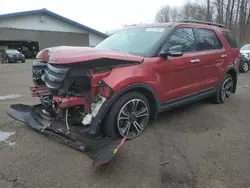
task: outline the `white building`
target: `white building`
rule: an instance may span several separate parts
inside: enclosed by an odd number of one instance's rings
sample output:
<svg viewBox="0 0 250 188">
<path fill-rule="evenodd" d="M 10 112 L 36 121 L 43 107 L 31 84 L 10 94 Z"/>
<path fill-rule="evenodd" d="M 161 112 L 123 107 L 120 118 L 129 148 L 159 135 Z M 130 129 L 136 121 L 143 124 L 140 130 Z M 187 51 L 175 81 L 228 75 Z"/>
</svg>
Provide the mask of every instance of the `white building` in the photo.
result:
<svg viewBox="0 0 250 188">
<path fill-rule="evenodd" d="M 40 50 L 48 47 L 61 45 L 86 46 L 94 46 L 96 45 L 107 37 L 105 34 L 69 19 L 52 12 L 46 9 L 39 9 L 41 10 L 36 10 L 21 12 L 0 15 L 0 46 L 6 44 L 14 44 L 21 43 L 23 44 L 34 43 L 38 44 Z"/>
</svg>

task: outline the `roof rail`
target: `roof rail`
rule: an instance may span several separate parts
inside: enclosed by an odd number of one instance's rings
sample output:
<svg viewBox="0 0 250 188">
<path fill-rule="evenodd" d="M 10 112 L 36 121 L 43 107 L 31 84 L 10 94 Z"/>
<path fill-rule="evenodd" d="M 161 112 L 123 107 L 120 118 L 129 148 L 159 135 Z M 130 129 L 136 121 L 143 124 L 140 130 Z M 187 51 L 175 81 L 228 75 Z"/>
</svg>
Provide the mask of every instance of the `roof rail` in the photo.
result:
<svg viewBox="0 0 250 188">
<path fill-rule="evenodd" d="M 215 23 L 213 22 L 209 22 L 196 20 L 192 20 L 184 19 L 185 20 L 181 20 L 177 22 L 191 23 L 194 23 L 203 24 L 215 26 L 223 28 L 227 28 L 222 24 Z"/>
</svg>

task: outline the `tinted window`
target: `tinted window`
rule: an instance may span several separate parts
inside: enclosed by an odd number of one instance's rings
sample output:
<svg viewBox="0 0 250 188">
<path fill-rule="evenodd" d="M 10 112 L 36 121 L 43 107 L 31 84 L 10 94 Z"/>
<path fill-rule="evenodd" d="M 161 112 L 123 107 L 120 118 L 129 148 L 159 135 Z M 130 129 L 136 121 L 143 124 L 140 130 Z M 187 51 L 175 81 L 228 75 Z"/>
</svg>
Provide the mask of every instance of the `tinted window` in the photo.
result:
<svg viewBox="0 0 250 188">
<path fill-rule="evenodd" d="M 222 45 L 217 36 L 215 32 L 211 30 L 207 29 L 197 29 L 200 39 L 199 38 L 198 46 L 199 50 L 204 50 L 221 49 L 222 47 Z"/>
<path fill-rule="evenodd" d="M 184 52 L 190 52 L 195 51 L 197 50 L 195 38 L 194 33 L 192 28 L 177 28 L 179 29 L 175 30 L 173 34 L 172 34 L 167 42 L 164 47 L 164 50 L 166 50 L 171 47 L 178 45 L 182 45 L 184 49 Z"/>
<path fill-rule="evenodd" d="M 230 32 L 222 32 L 227 41 L 232 48 L 238 48 L 237 42 L 236 42 Z"/>
<path fill-rule="evenodd" d="M 19 53 L 19 51 L 17 50 L 12 49 L 10 50 L 6 50 L 6 52 L 10 54 Z"/>
</svg>

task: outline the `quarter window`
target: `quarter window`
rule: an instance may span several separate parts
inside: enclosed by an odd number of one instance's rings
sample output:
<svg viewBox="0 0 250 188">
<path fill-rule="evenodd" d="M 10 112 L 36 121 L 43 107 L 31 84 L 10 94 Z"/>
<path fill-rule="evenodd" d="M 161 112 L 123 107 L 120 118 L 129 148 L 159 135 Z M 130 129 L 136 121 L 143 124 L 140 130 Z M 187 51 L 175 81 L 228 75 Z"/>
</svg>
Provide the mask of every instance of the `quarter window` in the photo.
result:
<svg viewBox="0 0 250 188">
<path fill-rule="evenodd" d="M 170 49 L 168 48 L 178 45 L 182 45 L 184 49 L 184 52 L 190 52 L 195 51 L 197 50 L 195 38 L 194 33 L 192 28 L 178 28 L 178 29 L 174 31 L 174 32 L 169 39 L 166 44 L 165 43 L 164 50 Z"/>
<path fill-rule="evenodd" d="M 232 48 L 238 48 L 237 42 L 235 40 L 231 34 L 232 33 L 226 32 L 222 32 L 227 41 Z"/>
<path fill-rule="evenodd" d="M 222 45 L 217 36 L 215 32 L 211 30 L 207 29 L 197 29 L 200 39 L 198 43 L 198 49 L 201 50 L 206 50 L 221 49 L 222 47 Z"/>
</svg>

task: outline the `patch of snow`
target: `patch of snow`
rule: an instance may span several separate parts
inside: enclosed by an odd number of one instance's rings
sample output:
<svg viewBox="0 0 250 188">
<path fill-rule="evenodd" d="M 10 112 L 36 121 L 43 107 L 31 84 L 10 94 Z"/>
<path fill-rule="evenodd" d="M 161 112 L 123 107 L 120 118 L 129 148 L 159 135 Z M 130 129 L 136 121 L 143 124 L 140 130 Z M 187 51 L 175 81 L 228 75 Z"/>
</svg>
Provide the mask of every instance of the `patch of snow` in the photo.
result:
<svg viewBox="0 0 250 188">
<path fill-rule="evenodd" d="M 91 109 L 92 113 L 90 114 L 88 114 L 83 118 L 82 123 L 85 125 L 87 125 L 91 123 L 92 117 L 95 117 L 98 113 L 101 107 L 106 100 L 107 99 L 101 96 L 100 97 L 99 95 L 100 99 L 97 103 L 92 103 L 91 105 Z"/>
<path fill-rule="evenodd" d="M 5 143 L 9 145 L 10 146 L 15 146 L 16 142 L 5 141 Z"/>
<path fill-rule="evenodd" d="M 90 123 L 92 119 L 92 115 L 91 114 L 87 114 L 83 119 L 82 123 L 85 125 L 91 124 Z"/>
<path fill-rule="evenodd" d="M 0 142 L 6 141 L 9 137 L 15 134 L 15 132 L 4 132 L 0 131 Z"/>
<path fill-rule="evenodd" d="M 4 100 L 17 98 L 23 96 L 19 94 L 12 94 L 10 95 L 0 96 L 0 100 Z"/>
<path fill-rule="evenodd" d="M 3 142 L 8 145 L 12 147 L 12 146 L 15 147 L 16 142 L 12 142 L 7 140 L 9 137 L 15 134 L 15 132 L 4 132 L 0 131 L 0 142 Z"/>
<path fill-rule="evenodd" d="M 100 100 L 96 103 L 92 103 L 91 105 L 91 109 L 92 113 L 91 113 L 93 117 L 95 117 L 99 111 L 103 103 L 105 102 L 106 98 L 105 98 L 101 96 L 100 95 L 101 100 Z"/>
</svg>

